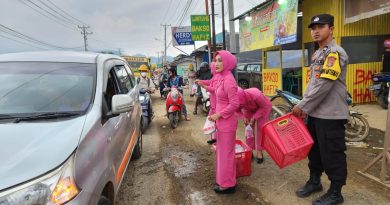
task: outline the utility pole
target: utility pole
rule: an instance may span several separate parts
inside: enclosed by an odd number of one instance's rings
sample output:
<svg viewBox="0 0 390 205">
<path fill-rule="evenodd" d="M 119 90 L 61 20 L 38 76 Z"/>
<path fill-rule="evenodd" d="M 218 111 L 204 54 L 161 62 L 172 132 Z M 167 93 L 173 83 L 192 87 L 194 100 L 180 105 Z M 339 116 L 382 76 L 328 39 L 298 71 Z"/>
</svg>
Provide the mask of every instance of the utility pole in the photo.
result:
<svg viewBox="0 0 390 205">
<path fill-rule="evenodd" d="M 223 32 L 222 30 L 223 40 L 223 50 L 226 50 L 226 45 L 225 34 L 226 36 L 225 29 L 225 13 L 224 0 L 221 0 L 222 10 L 222 28 Z"/>
<path fill-rule="evenodd" d="M 78 26 L 78 28 L 82 29 L 82 32 L 81 33 L 84 37 L 84 43 L 85 51 L 88 51 L 87 46 L 88 46 L 87 43 L 87 35 L 90 35 L 94 33 L 92 32 L 88 32 L 85 30 L 91 27 L 87 26 Z"/>
<path fill-rule="evenodd" d="M 209 38 L 208 43 L 208 56 L 209 62 L 208 62 L 210 66 L 211 60 L 211 51 L 210 44 L 211 46 L 210 40 Z M 210 17 L 209 12 L 208 4 L 208 0 L 205 0 L 206 14 L 206 15 Z M 195 60 L 196 62 L 196 57 Z"/>
<path fill-rule="evenodd" d="M 167 58 L 166 60 L 167 54 L 166 56 L 167 50 L 167 44 L 166 37 L 167 27 L 170 26 L 172 25 L 170 25 L 164 24 L 160 25 L 164 27 L 164 59 L 163 66 L 165 62 L 166 64 Z"/>
<path fill-rule="evenodd" d="M 212 15 L 211 13 L 212 19 L 212 26 L 213 40 L 212 38 L 213 42 L 213 52 L 216 52 L 216 41 L 215 26 L 215 17 L 214 4 L 214 0 L 211 0 L 211 5 Z"/>
<path fill-rule="evenodd" d="M 119 48 L 118 49 L 119 56 L 121 56 L 121 52 L 122 54 L 121 50 L 123 49 Z"/>
<path fill-rule="evenodd" d="M 159 52 L 157 52 L 158 57 L 157 62 L 157 66 L 159 63 L 160 57 L 159 56 Z"/>
<path fill-rule="evenodd" d="M 235 26 L 235 22 L 230 19 L 233 19 L 234 17 L 234 9 L 233 0 L 228 0 L 229 20 L 230 39 L 230 52 L 233 53 L 237 53 L 236 48 L 236 39 Z"/>
</svg>

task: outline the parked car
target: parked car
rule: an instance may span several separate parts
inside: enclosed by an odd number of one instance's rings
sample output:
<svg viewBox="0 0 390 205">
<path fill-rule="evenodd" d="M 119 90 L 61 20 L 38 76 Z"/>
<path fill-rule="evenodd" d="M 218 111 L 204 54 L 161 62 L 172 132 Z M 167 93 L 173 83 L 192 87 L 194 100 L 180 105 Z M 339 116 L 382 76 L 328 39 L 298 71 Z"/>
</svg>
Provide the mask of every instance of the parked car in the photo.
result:
<svg viewBox="0 0 390 205">
<path fill-rule="evenodd" d="M 82 205 L 87 204 L 95 205 L 114 204 L 115 198 L 131 158 L 136 159 L 142 155 L 141 110 L 139 99 L 139 91 L 133 76 L 124 59 L 114 55 L 91 53 L 52 51 L 0 55 L 0 145 L 0 204 L 78 204 Z"/>
<path fill-rule="evenodd" d="M 255 62 L 253 63 L 242 63 L 237 65 L 238 81 L 238 85 L 242 88 L 244 89 L 252 87 L 256 87 L 262 90 L 262 73 L 261 75 L 262 69 L 262 63 L 260 62 Z"/>
</svg>

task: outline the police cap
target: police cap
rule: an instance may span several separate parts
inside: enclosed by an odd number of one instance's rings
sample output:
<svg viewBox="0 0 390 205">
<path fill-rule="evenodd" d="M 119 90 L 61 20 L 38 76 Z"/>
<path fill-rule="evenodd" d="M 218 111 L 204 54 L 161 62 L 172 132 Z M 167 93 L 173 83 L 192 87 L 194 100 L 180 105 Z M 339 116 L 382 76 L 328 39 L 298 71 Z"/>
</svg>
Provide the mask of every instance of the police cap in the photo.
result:
<svg viewBox="0 0 390 205">
<path fill-rule="evenodd" d="M 310 28 L 315 25 L 318 24 L 328 24 L 330 28 L 331 27 L 334 26 L 334 16 L 333 16 L 329 14 L 318 14 L 320 15 L 313 16 L 311 20 L 311 22 L 308 27 L 309 28 Z"/>
</svg>

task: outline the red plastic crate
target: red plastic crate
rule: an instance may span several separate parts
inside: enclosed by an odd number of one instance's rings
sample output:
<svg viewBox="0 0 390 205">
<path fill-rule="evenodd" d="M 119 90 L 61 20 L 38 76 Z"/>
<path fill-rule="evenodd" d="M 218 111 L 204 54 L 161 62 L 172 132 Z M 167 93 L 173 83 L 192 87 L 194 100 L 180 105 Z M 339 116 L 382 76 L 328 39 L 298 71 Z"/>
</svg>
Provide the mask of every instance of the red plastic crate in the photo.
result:
<svg viewBox="0 0 390 205">
<path fill-rule="evenodd" d="M 236 177 L 249 176 L 251 175 L 251 165 L 252 149 L 242 141 L 240 140 L 236 140 L 235 145 L 239 145 L 245 149 L 241 152 L 237 152 L 235 153 L 236 171 Z M 211 145 L 213 146 L 214 150 L 216 150 L 216 146 L 215 144 Z"/>
<path fill-rule="evenodd" d="M 299 161 L 306 158 L 313 144 L 313 140 L 304 123 L 302 119 L 296 117 L 289 113 L 289 114 L 282 116 L 267 123 L 263 126 L 262 131 L 263 138 L 262 145 L 267 152 L 279 167 L 283 168 Z"/>
</svg>

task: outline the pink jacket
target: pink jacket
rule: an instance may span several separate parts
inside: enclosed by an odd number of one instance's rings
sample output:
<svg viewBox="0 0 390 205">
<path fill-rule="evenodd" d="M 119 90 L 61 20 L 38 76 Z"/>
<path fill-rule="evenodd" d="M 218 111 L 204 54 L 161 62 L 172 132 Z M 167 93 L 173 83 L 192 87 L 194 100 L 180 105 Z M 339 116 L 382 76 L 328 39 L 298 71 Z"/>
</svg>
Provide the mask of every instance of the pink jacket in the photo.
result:
<svg viewBox="0 0 390 205">
<path fill-rule="evenodd" d="M 230 52 L 226 51 L 217 51 L 214 56 L 220 55 L 223 63 L 224 69 L 221 73 L 216 86 L 212 86 L 215 88 L 216 100 L 216 113 L 220 113 L 221 117 L 216 123 L 217 125 L 217 129 L 222 132 L 235 132 L 237 128 L 237 116 L 234 114 L 239 107 L 239 101 L 237 93 L 237 89 L 238 87 L 234 78 L 231 72 L 236 65 L 236 58 Z"/>
<path fill-rule="evenodd" d="M 238 96 L 239 98 L 240 106 L 237 113 L 241 118 L 246 118 L 250 119 L 253 118 L 257 120 L 264 115 L 272 106 L 272 104 L 268 97 L 264 95 L 263 94 L 259 89 L 255 88 L 251 88 L 243 90 L 244 89 L 238 88 Z"/>
</svg>

